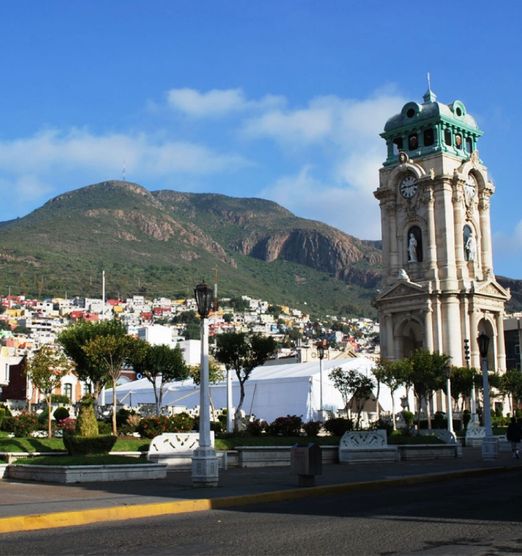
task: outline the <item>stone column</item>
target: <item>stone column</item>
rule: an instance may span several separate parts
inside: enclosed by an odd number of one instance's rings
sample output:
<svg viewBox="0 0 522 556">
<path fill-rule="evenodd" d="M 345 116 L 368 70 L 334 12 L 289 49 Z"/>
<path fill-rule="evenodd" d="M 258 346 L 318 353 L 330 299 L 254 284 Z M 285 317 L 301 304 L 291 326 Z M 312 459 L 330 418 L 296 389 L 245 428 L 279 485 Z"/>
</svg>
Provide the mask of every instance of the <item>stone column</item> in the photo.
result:
<svg viewBox="0 0 522 556">
<path fill-rule="evenodd" d="M 434 336 L 433 340 L 434 350 L 440 353 L 443 351 L 442 332 L 442 326 L 441 303 L 440 299 L 438 296 L 433 300 L 434 310 L 435 322 L 433 328 L 434 332 Z"/>
<path fill-rule="evenodd" d="M 500 311 L 496 316 L 497 340 L 497 350 L 496 354 L 497 356 L 496 367 L 497 372 L 502 372 L 506 370 L 506 359 L 505 348 L 504 333 L 503 312 Z"/>
<path fill-rule="evenodd" d="M 469 336 L 470 344 L 470 362 L 472 367 L 476 369 L 480 369 L 481 367 L 480 356 L 478 348 L 477 340 L 478 334 L 478 324 L 480 319 L 480 315 L 476 310 L 472 310 L 471 314 L 470 337 Z"/>
<path fill-rule="evenodd" d="M 387 312 L 384 317 L 385 317 L 385 330 L 386 342 L 385 347 L 387 352 L 386 357 L 394 360 L 397 356 L 395 352 L 394 345 L 393 323 L 392 314 Z"/>
<path fill-rule="evenodd" d="M 455 257 L 457 273 L 457 279 L 467 279 L 468 275 L 466 263 L 464 256 L 463 227 L 463 194 L 461 190 L 457 189 L 453 197 L 454 216 L 455 228 Z"/>
<path fill-rule="evenodd" d="M 479 209 L 480 231 L 481 238 L 480 243 L 481 262 L 483 274 L 485 279 L 492 271 L 492 256 L 491 241 L 490 218 L 489 210 L 490 192 L 486 190 L 482 192 L 479 201 Z"/>
<path fill-rule="evenodd" d="M 451 295 L 442 301 L 443 307 L 443 325 L 444 335 L 443 340 L 444 344 L 441 352 L 451 357 L 451 364 L 457 366 L 462 366 L 461 334 L 460 321 L 460 315 L 458 297 Z"/>
<path fill-rule="evenodd" d="M 425 347 L 428 351 L 432 352 L 434 351 L 433 328 L 433 312 L 430 301 L 428 307 L 425 309 L 424 314 L 425 338 Z"/>
<path fill-rule="evenodd" d="M 457 286 L 456 279 L 455 254 L 455 232 L 453 216 L 452 189 L 450 181 L 446 178 L 439 186 L 435 194 L 435 212 L 437 232 L 437 257 L 441 291 L 455 290 Z"/>
<path fill-rule="evenodd" d="M 428 227 L 428 243 L 426 251 L 428 266 L 428 277 L 436 281 L 438 277 L 437 266 L 437 257 L 436 234 L 435 224 L 434 205 L 434 195 L 431 189 L 427 191 L 428 201 L 427 215 Z"/>
<path fill-rule="evenodd" d="M 394 206 L 388 206 L 389 220 L 389 232 L 390 236 L 389 240 L 390 250 L 390 273 L 391 277 L 396 278 L 401 267 L 399 260 L 398 241 L 397 234 L 396 211 Z"/>
</svg>

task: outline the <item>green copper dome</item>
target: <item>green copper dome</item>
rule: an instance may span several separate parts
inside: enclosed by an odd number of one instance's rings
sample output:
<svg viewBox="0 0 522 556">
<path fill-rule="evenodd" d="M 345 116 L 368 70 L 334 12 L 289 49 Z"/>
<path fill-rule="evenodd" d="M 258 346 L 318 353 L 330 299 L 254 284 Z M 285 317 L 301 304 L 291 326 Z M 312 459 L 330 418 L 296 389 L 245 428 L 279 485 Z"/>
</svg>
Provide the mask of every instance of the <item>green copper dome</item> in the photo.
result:
<svg viewBox="0 0 522 556">
<path fill-rule="evenodd" d="M 437 152 L 446 153 L 464 159 L 468 159 L 476 148 L 476 140 L 484 133 L 479 129 L 475 120 L 467 111 L 465 106 L 460 100 L 456 100 L 449 105 L 438 102 L 434 93 L 429 88 L 423 98 L 423 103 L 409 102 L 404 105 L 400 113 L 390 118 L 385 125 L 384 132 L 380 134 L 386 141 L 388 148 L 388 155 L 384 165 L 391 165 L 399 162 L 399 151 L 405 151 L 411 159 Z"/>
</svg>

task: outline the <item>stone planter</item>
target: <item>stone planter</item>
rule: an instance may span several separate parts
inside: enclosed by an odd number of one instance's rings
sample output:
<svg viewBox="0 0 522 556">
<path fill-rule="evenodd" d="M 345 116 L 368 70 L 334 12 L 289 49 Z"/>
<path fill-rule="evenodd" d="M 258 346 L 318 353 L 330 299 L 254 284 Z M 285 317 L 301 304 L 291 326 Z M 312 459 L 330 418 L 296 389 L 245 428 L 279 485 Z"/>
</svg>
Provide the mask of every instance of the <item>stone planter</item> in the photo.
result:
<svg viewBox="0 0 522 556">
<path fill-rule="evenodd" d="M 80 483 L 104 481 L 122 481 L 159 479 L 166 478 L 167 472 L 167 466 L 162 464 L 148 464 L 89 465 L 63 466 L 54 466 L 11 464 L 7 466 L 6 477 L 11 479 L 57 483 Z"/>
</svg>

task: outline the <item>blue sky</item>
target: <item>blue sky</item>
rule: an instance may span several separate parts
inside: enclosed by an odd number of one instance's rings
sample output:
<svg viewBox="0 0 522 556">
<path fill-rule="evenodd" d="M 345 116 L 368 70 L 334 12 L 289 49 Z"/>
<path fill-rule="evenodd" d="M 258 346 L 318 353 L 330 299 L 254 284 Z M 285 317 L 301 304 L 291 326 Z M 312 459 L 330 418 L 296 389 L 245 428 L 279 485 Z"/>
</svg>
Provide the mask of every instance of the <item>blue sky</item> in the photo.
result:
<svg viewBox="0 0 522 556">
<path fill-rule="evenodd" d="M 420 100 L 427 87 L 426 72 L 431 72 L 433 89 L 443 103 L 460 98 L 485 132 L 478 148 L 496 186 L 491 208 L 496 273 L 522 279 L 522 222 L 518 169 L 522 123 L 519 25 L 522 14 L 522 3 L 515 1 L 436 2 L 422 5 L 371 0 L 266 0 L 262 1 L 92 0 L 88 2 L 7 0 L 0 4 L 0 192 L 0 221 L 22 216 L 59 193 L 107 179 L 121 179 L 124 167 L 126 178 L 150 188 L 264 197 L 277 201 L 300 216 L 321 220 L 364 239 L 380 238 L 379 209 L 372 193 L 378 184 L 378 169 L 385 157 L 385 144 L 378 136 L 387 118 L 396 113 L 407 100 Z"/>
</svg>

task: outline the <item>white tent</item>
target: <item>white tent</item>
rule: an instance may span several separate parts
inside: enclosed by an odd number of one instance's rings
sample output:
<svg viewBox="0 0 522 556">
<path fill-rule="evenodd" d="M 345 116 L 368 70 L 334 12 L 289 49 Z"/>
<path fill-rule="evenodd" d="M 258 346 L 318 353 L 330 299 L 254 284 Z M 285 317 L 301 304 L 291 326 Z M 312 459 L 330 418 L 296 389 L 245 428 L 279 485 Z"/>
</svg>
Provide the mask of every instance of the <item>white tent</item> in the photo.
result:
<svg viewBox="0 0 522 556">
<path fill-rule="evenodd" d="M 319 416 L 320 402 L 320 373 L 318 361 L 307 363 L 298 363 L 264 366 L 255 368 L 245 384 L 245 398 L 243 406 L 245 413 L 270 422 L 280 416 L 293 415 L 301 416 L 304 421 L 317 420 Z M 340 360 L 323 360 L 323 409 L 334 411 L 343 407 L 341 395 L 334 387 L 328 376 L 331 370 L 338 367 L 345 369 L 354 369 L 366 375 L 371 375 L 372 361 L 363 357 Z M 190 380 L 166 384 L 162 405 L 182 407 L 193 409 L 199 407 L 199 387 Z M 116 392 L 118 402 L 132 407 L 142 404 L 154 403 L 154 395 L 151 383 L 146 378 L 118 386 Z M 210 385 L 211 402 L 215 409 L 226 407 L 226 381 Z M 238 404 L 240 392 L 239 383 L 233 371 L 233 406 Z M 112 402 L 112 390 L 107 390 L 104 401 L 108 404 Z"/>
</svg>

